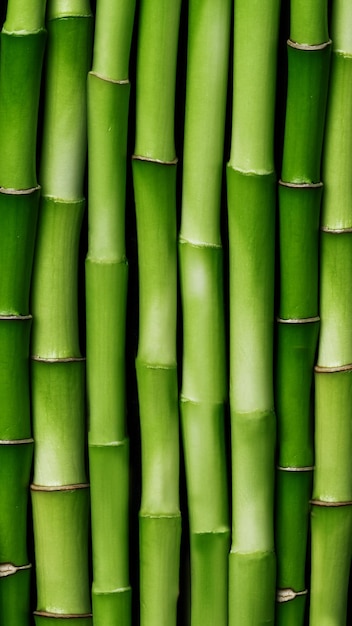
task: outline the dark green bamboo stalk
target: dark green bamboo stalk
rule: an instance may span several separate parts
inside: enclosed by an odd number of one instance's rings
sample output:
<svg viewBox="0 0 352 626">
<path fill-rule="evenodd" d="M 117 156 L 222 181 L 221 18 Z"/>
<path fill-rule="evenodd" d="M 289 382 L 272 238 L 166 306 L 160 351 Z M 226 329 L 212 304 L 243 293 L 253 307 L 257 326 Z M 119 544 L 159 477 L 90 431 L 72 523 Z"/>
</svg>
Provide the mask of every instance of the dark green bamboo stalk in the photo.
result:
<svg viewBox="0 0 352 626">
<path fill-rule="evenodd" d="M 315 379 L 315 467 L 312 508 L 312 546 L 310 626 L 343 626 L 346 622 L 348 585 L 352 551 L 352 366 L 352 330 L 351 326 L 352 296 L 350 286 L 352 266 L 352 206 L 351 201 L 352 131 L 351 112 L 352 94 L 352 44 L 350 35 L 352 26 L 352 6 L 344 0 L 338 0 L 332 4 L 331 32 L 333 45 L 323 162 L 324 193 L 322 207 L 320 303 L 321 329 Z"/>
<path fill-rule="evenodd" d="M 320 168 L 330 61 L 330 42 L 328 37 L 326 0 L 303 3 L 299 0 L 292 0 L 291 6 L 290 39 L 288 43 L 288 82 L 282 172 L 279 193 L 280 278 L 276 388 L 276 404 L 278 423 L 278 458 L 276 523 L 277 571 L 277 624 L 297 626 L 304 623 L 307 590 L 305 581 L 307 540 L 313 464 L 312 381 L 319 322 L 318 291 L 318 247 L 321 195 Z"/>
<path fill-rule="evenodd" d="M 34 537 L 36 558 L 37 603 L 36 624 L 52 624 L 61 618 L 67 623 L 91 624 L 88 570 L 88 538 L 89 494 L 85 468 L 85 369 L 79 346 L 77 300 L 77 265 L 80 230 L 84 208 L 83 181 L 86 153 L 86 81 L 91 52 L 92 17 L 88 0 L 77 0 L 69 4 L 64 0 L 54 0 L 48 5 L 47 18 L 48 39 L 40 178 L 42 189 L 32 288 L 33 327 L 32 336 L 32 394 L 33 428 L 35 443 L 32 494 Z"/>
<path fill-rule="evenodd" d="M 30 624 L 30 583 L 31 565 L 28 561 L 27 540 L 27 504 L 33 448 L 30 419 L 29 364 L 29 347 L 31 320 L 29 313 L 29 295 L 38 209 L 39 192 L 36 173 L 36 144 L 38 109 L 42 64 L 45 41 L 44 19 L 45 1 L 38 1 L 34 7 L 26 0 L 8 0 L 6 18 L 1 32 L 0 53 L 0 134 L 1 138 L 0 161 L 0 530 L 0 622 L 12 626 Z"/>
<path fill-rule="evenodd" d="M 140 513 L 140 618 L 142 626 L 175 625 L 178 592 L 179 556 L 181 521 L 179 507 L 179 454 L 178 395 L 176 353 L 176 268 L 177 246 L 176 219 L 176 164 L 174 140 L 175 81 L 180 0 L 143 0 L 140 4 L 137 52 L 136 137 L 133 173 L 137 222 L 140 312 L 138 353 L 136 363 L 141 429 L 142 461 L 142 495 Z"/>
<path fill-rule="evenodd" d="M 229 561 L 229 625 L 273 624 L 275 600 L 275 564 L 273 524 L 274 486 L 275 421 L 273 391 L 273 322 L 275 195 L 276 184 L 274 168 L 273 141 L 279 8 L 279 0 L 253 1 L 247 2 L 239 0 L 234 4 L 234 67 L 232 132 L 231 153 L 227 172 L 229 227 L 230 277 L 230 398 L 232 441 L 232 543 Z"/>
<path fill-rule="evenodd" d="M 227 384 L 225 352 L 222 252 L 220 233 L 220 201 L 223 170 L 223 148 L 228 71 L 231 2 L 227 0 L 217 3 L 201 0 L 189 2 L 187 75 L 181 227 L 179 243 L 181 290 L 183 313 L 183 375 L 180 407 L 181 411 L 190 522 L 191 576 L 191 625 L 228 625 L 228 555 L 230 538 L 226 456 L 224 433 L 224 404 L 227 398 Z"/>
<path fill-rule="evenodd" d="M 127 266 L 125 246 L 125 211 L 126 153 L 129 95 L 128 67 L 135 5 L 134 1 L 115 2 L 98 0 L 96 14 L 93 65 L 88 80 L 89 218 L 89 238 L 86 265 L 87 347 L 87 375 L 89 414 L 89 448 L 93 565 L 93 622 L 95 626 L 123 626 L 131 623 L 131 589 L 129 583 L 129 454 L 125 412 L 125 328 L 127 285 Z"/>
</svg>

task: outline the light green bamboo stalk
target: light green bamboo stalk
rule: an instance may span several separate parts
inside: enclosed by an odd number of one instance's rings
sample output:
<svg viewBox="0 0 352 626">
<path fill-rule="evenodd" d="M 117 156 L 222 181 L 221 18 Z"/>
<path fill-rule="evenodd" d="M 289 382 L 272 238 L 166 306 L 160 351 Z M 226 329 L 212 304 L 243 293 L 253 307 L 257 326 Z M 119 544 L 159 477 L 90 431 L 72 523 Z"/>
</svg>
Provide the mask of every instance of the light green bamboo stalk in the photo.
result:
<svg viewBox="0 0 352 626">
<path fill-rule="evenodd" d="M 127 266 L 125 246 L 125 209 L 126 153 L 129 95 L 128 66 L 135 6 L 135 1 L 115 2 L 98 0 L 96 13 L 93 65 L 88 80 L 89 218 L 89 238 L 86 265 L 87 351 L 87 375 L 89 414 L 89 448 L 93 565 L 93 622 L 95 626 L 123 626 L 131 623 L 131 589 L 129 583 L 129 453 L 125 419 L 125 329 L 127 282 Z"/>
<path fill-rule="evenodd" d="M 142 461 L 142 495 L 140 513 L 140 626 L 175 625 L 178 590 L 180 536 L 181 522 L 179 507 L 179 471 L 178 396 L 176 354 L 176 258 L 177 254 L 176 217 L 176 166 L 174 136 L 175 82 L 180 0 L 141 0 L 139 14 L 139 28 L 137 48 L 136 137 L 133 171 L 137 223 L 140 315 L 138 352 L 136 363 L 141 429 Z"/>
<path fill-rule="evenodd" d="M 232 441 L 232 543 L 229 561 L 229 625 L 274 624 L 275 588 L 275 562 L 273 525 L 275 425 L 273 390 L 273 304 L 274 282 L 275 182 L 273 148 L 273 138 L 279 8 L 279 0 L 251 1 L 236 0 L 234 7 L 234 29 L 233 104 L 231 154 L 227 172 L 230 269 L 230 398 Z"/>
<path fill-rule="evenodd" d="M 228 590 L 229 512 L 227 485 L 227 468 L 224 433 L 224 403 L 227 397 L 227 384 L 225 352 L 222 252 L 220 233 L 220 202 L 223 167 L 223 148 L 228 71 L 231 2 L 227 0 L 215 4 L 206 0 L 197 0 L 189 2 L 186 107 L 184 148 L 181 227 L 179 243 L 181 290 L 183 313 L 183 373 L 181 397 L 181 411 L 190 522 L 191 576 L 191 625 L 228 625 Z"/>
<path fill-rule="evenodd" d="M 276 535 L 277 561 L 277 623 L 286 626 L 304 624 L 307 589 L 305 579 L 308 526 L 314 456 L 311 391 L 319 323 L 318 292 L 318 246 L 321 194 L 320 167 L 329 72 L 330 52 L 327 24 L 327 0 L 303 3 L 299 0 L 291 0 L 290 39 L 288 43 L 288 82 L 282 172 L 279 190 L 280 282 L 279 321 L 277 349 L 276 404 L 278 422 L 278 457 Z"/>
<path fill-rule="evenodd" d="M 31 319 L 29 312 L 29 294 L 36 228 L 39 193 L 36 174 L 36 144 L 38 109 L 42 64 L 45 41 L 44 19 L 45 1 L 39 1 L 29 11 L 29 0 L 8 0 L 6 18 L 1 32 L 0 55 L 0 134 L 1 138 L 0 161 L 0 622 L 9 626 L 28 625 L 30 617 L 30 583 L 31 565 L 28 561 L 27 540 L 27 505 L 33 447 L 30 419 L 29 366 L 28 362 Z"/>
<path fill-rule="evenodd" d="M 84 209 L 83 178 L 86 154 L 86 81 L 91 52 L 92 17 L 88 0 L 77 0 L 68 4 L 65 0 L 52 0 L 48 5 L 47 17 L 48 39 L 43 130 L 40 176 L 42 191 L 32 286 L 33 329 L 32 334 L 32 395 L 33 429 L 35 443 L 32 494 L 34 537 L 36 560 L 37 600 L 36 623 L 46 625 L 61 618 L 74 623 L 91 624 L 88 570 L 88 515 L 89 495 L 85 471 L 85 370 L 79 347 L 77 301 L 77 263 L 80 228 Z"/>
<path fill-rule="evenodd" d="M 312 525 L 312 546 L 310 626 L 341 626 L 346 624 L 348 584 L 352 550 L 352 365 L 352 331 L 351 324 L 352 296 L 349 282 L 352 269 L 352 206 L 351 202 L 352 124 L 350 112 L 352 100 L 352 5 L 344 0 L 336 0 L 332 6 L 331 34 L 333 43 L 331 72 L 323 160 L 323 178 L 325 187 L 322 206 L 320 305 L 321 329 L 315 379 L 315 468 L 313 492 Z"/>
</svg>

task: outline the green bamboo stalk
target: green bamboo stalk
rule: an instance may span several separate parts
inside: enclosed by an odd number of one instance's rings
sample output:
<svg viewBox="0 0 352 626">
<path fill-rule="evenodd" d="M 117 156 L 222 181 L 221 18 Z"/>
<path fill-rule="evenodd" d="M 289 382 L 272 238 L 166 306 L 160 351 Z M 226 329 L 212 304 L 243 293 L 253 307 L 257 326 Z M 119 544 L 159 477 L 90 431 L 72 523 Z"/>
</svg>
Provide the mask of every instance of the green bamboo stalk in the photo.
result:
<svg viewBox="0 0 352 626">
<path fill-rule="evenodd" d="M 77 0 L 69 4 L 64 0 L 49 2 L 47 14 L 48 43 L 46 65 L 45 97 L 40 176 L 42 191 L 33 275 L 32 296 L 33 319 L 32 342 L 32 396 L 33 430 L 35 442 L 33 483 L 31 487 L 36 565 L 37 597 L 36 624 L 56 623 L 59 618 L 66 622 L 91 624 L 88 561 L 89 493 L 85 470 L 85 365 L 79 346 L 77 300 L 77 268 L 80 231 L 84 208 L 83 181 L 86 153 L 86 78 L 90 63 L 92 26 L 92 16 L 88 0 Z"/>
<path fill-rule="evenodd" d="M 231 150 L 227 173 L 230 270 L 230 400 L 232 439 L 232 543 L 229 561 L 229 625 L 273 624 L 275 600 L 275 561 L 273 533 L 275 425 L 273 390 L 273 305 L 274 283 L 275 182 L 273 141 L 279 2 L 275 0 L 260 2 L 254 0 L 250 2 L 235 1 L 234 24 L 233 104 Z"/>
<path fill-rule="evenodd" d="M 304 624 L 307 592 L 305 579 L 307 542 L 313 466 L 312 382 L 319 323 L 318 288 L 318 263 L 319 227 L 322 186 L 320 180 L 321 160 L 329 71 L 331 41 L 328 37 L 326 0 L 303 3 L 299 0 L 293 0 L 291 4 L 290 38 L 287 45 L 288 59 L 288 82 L 282 168 L 282 176 L 279 188 L 280 287 L 279 298 L 279 321 L 277 348 L 276 405 L 278 424 L 278 465 L 276 506 L 277 598 L 276 622 L 284 626 Z"/>
<path fill-rule="evenodd" d="M 126 429 L 125 370 L 125 326 L 128 271 L 125 246 L 125 212 L 126 152 L 130 85 L 128 79 L 129 56 L 135 7 L 135 1 L 117 2 L 98 0 L 96 12 L 94 50 L 92 70 L 88 77 L 88 134 L 89 174 L 88 253 L 86 261 L 87 370 L 89 417 L 89 451 L 93 562 L 93 585 L 92 589 L 93 621 L 95 626 L 123 626 L 131 623 L 131 590 L 129 582 L 129 526 L 128 522 L 129 484 L 129 447 Z"/>
<path fill-rule="evenodd" d="M 29 349 L 31 318 L 29 311 L 29 295 L 38 211 L 39 190 L 36 173 L 36 140 L 42 63 L 46 36 L 44 28 L 45 1 L 38 2 L 29 11 L 29 0 L 8 0 L 6 18 L 1 31 L 0 52 L 0 133 L 1 139 L 0 164 L 0 416 L 0 622 L 12 626 L 19 624 L 28 625 L 30 618 L 30 587 L 31 565 L 28 561 L 27 538 L 27 513 L 29 485 L 33 451 L 33 440 L 31 436 L 29 374 Z"/>
<path fill-rule="evenodd" d="M 140 316 L 139 321 L 139 342 L 136 363 L 141 431 L 142 459 L 142 492 L 140 512 L 140 622 L 142 626 L 176 625 L 181 520 L 179 506 L 179 470 L 178 395 L 176 353 L 176 304 L 177 296 L 176 273 L 177 242 L 176 229 L 176 165 L 174 137 L 175 84 L 180 0 L 146 1 L 140 3 L 137 51 L 136 115 L 136 137 L 133 173 L 137 223 Z"/>
<path fill-rule="evenodd" d="M 209 624 L 228 625 L 228 555 L 230 539 L 226 454 L 224 432 L 224 404 L 227 398 L 227 381 L 225 355 L 222 249 L 220 234 L 220 202 L 223 167 L 223 153 L 231 13 L 231 2 L 227 0 L 217 3 L 196 0 L 189 2 L 186 104 L 183 170 L 181 227 L 179 241 L 180 274 L 183 315 L 183 374 L 180 406 L 185 459 L 190 527 L 191 587 L 191 622 L 192 626 Z"/>
<path fill-rule="evenodd" d="M 352 467 L 351 463 L 352 423 L 351 405 L 352 399 L 352 338 L 350 321 L 352 306 L 349 278 L 352 267 L 352 227 L 351 182 L 350 171 L 352 160 L 352 126 L 350 112 L 352 97 L 351 83 L 352 61 L 352 45 L 351 36 L 352 12 L 350 3 L 343 0 L 337 0 L 332 7 L 331 35 L 333 43 L 331 72 L 324 146 L 323 175 L 325 190 L 322 203 L 320 304 L 321 326 L 317 364 L 315 371 L 315 468 L 312 506 L 312 548 L 310 622 L 311 626 L 342 625 L 346 623 L 349 573 L 352 551 Z"/>
</svg>

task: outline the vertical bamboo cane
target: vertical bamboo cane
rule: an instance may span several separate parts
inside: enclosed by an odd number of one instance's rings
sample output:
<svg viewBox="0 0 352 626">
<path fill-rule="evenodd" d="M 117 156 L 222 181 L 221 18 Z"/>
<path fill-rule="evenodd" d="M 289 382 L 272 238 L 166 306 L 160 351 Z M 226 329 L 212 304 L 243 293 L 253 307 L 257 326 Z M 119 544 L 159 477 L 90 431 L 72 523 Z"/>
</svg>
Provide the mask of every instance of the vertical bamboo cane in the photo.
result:
<svg viewBox="0 0 352 626">
<path fill-rule="evenodd" d="M 28 361 L 31 320 L 29 313 L 29 295 L 37 218 L 39 191 L 36 174 L 36 143 L 38 108 L 45 37 L 44 22 L 45 0 L 36 3 L 35 7 L 27 0 L 8 0 L 6 18 L 1 34 L 0 55 L 0 135 L 1 139 L 0 162 L 0 450 L 0 622 L 9 626 L 28 625 L 30 616 L 30 573 L 31 565 L 28 561 L 27 542 L 27 505 L 33 447 L 30 418 L 29 371 Z"/>
<path fill-rule="evenodd" d="M 40 177 L 42 192 L 33 276 L 32 298 L 33 316 L 32 349 L 32 392 L 33 430 L 35 442 L 32 493 L 34 535 L 36 559 L 37 598 L 36 623 L 45 626 L 63 618 L 66 623 L 91 624 L 88 570 L 88 513 L 89 495 L 85 471 L 85 370 L 79 347 L 77 301 L 77 263 L 80 229 L 84 206 L 82 185 L 86 154 L 86 79 L 90 64 L 92 19 L 88 0 L 76 0 L 69 4 L 64 0 L 53 0 L 48 4 L 47 19 L 48 37 L 45 102 Z"/>
<path fill-rule="evenodd" d="M 180 0 L 142 0 L 140 6 L 137 60 L 136 121 L 136 140 L 133 171 L 137 224 L 140 306 L 139 341 L 136 363 L 141 429 L 142 457 L 142 493 L 140 513 L 140 618 L 142 626 L 175 625 L 178 592 L 179 552 L 181 521 L 179 507 L 179 451 L 178 394 L 176 356 L 176 268 L 177 246 L 176 223 L 176 164 L 174 138 L 175 83 Z"/>
<path fill-rule="evenodd" d="M 273 624 L 275 600 L 275 563 L 273 521 L 274 493 L 274 461 L 276 429 L 273 393 L 273 324 L 275 197 L 276 189 L 274 168 L 273 139 L 279 11 L 279 0 L 236 0 L 234 15 L 234 66 L 232 134 L 231 153 L 227 172 L 229 227 L 230 277 L 230 398 L 232 441 L 232 543 L 229 561 L 229 624 L 245 626 L 260 623 Z"/>
<path fill-rule="evenodd" d="M 352 90 L 352 4 L 345 0 L 336 0 L 332 6 L 331 32 L 333 45 L 323 162 L 324 193 L 322 207 L 320 305 L 321 329 L 315 378 L 316 390 L 315 423 L 315 469 L 313 490 L 312 525 L 312 547 L 310 626 L 343 626 L 346 622 L 348 584 L 352 550 L 352 331 L 351 323 L 352 297 L 350 282 L 352 267 L 352 195 L 351 178 L 352 156 L 352 120 L 351 116 Z"/>
<path fill-rule="evenodd" d="M 304 623 L 307 590 L 305 582 L 307 540 L 313 464 L 313 435 L 311 391 L 319 321 L 318 312 L 318 247 L 321 194 L 320 169 L 331 48 L 328 36 L 326 0 L 304 3 L 300 0 L 291 0 L 290 39 L 288 43 L 288 83 L 282 173 L 279 190 L 280 278 L 280 292 L 276 387 L 276 404 L 278 423 L 278 443 L 277 508 L 276 520 L 277 574 L 277 623 L 281 625 L 298 625 Z"/>
<path fill-rule="evenodd" d="M 93 566 L 93 622 L 95 626 L 126 626 L 131 623 L 131 589 L 129 583 L 129 545 L 128 536 L 129 464 L 128 443 L 125 420 L 125 328 L 127 283 L 127 266 L 125 246 L 125 209 L 126 153 L 129 95 L 128 66 L 135 6 L 135 2 L 130 0 L 115 2 L 100 0 L 97 4 L 93 64 L 88 81 L 89 210 L 88 214 L 89 234 L 86 268 L 87 342 L 87 375 L 89 414 L 89 449 Z"/>
<path fill-rule="evenodd" d="M 181 411 L 190 523 L 191 575 L 191 622 L 193 626 L 212 625 L 225 626 L 228 622 L 228 584 L 229 516 L 226 454 L 224 436 L 224 403 L 227 397 L 227 383 L 225 355 L 222 249 L 220 234 L 220 200 L 223 169 L 223 153 L 231 13 L 231 2 L 227 0 L 215 4 L 206 0 L 191 0 L 189 6 L 186 104 L 181 228 L 179 242 L 181 290 L 183 313 L 183 375 L 180 407 Z"/>
</svg>

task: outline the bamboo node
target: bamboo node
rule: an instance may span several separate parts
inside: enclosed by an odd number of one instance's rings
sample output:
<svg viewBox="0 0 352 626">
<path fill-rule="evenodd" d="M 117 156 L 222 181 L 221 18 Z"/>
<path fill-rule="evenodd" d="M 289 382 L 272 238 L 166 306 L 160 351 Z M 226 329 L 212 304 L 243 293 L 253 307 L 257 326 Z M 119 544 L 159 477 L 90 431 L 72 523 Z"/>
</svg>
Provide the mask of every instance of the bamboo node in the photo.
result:
<svg viewBox="0 0 352 626">
<path fill-rule="evenodd" d="M 326 48 L 330 46 L 332 42 L 331 39 L 330 39 L 325 42 L 318 44 L 299 43 L 288 39 L 287 41 L 287 45 L 293 48 L 298 49 L 304 51 L 318 51 Z"/>
<path fill-rule="evenodd" d="M 42 188 L 38 184 L 37 186 L 25 189 L 19 189 L 0 187 L 0 193 L 6 195 L 29 195 L 38 191 Z"/>
<path fill-rule="evenodd" d="M 325 501 L 317 499 L 310 499 L 310 504 L 321 507 L 339 507 L 350 506 L 352 505 L 352 501 Z"/>
<path fill-rule="evenodd" d="M 81 483 L 66 485 L 39 485 L 32 483 L 30 487 L 30 491 L 52 492 L 56 492 L 75 491 L 81 489 L 87 489 L 90 487 L 89 483 Z"/>
<path fill-rule="evenodd" d="M 167 161 L 146 156 L 133 154 L 135 155 L 132 155 L 132 160 L 137 160 L 144 161 L 156 164 L 165 165 L 171 165 L 169 166 L 175 165 L 178 163 L 178 159 L 176 156 L 173 160 Z"/>
<path fill-rule="evenodd" d="M 16 566 L 11 563 L 1 563 L 0 566 L 0 578 L 2 578 L 16 574 L 19 571 L 31 569 L 32 565 L 30 564 L 25 565 L 21 566 Z"/>
<path fill-rule="evenodd" d="M 276 469 L 280 471 L 293 472 L 307 472 L 314 471 L 315 467 L 314 465 L 306 466 L 295 467 L 293 466 L 287 466 L 285 467 L 278 465 Z"/>
<path fill-rule="evenodd" d="M 291 601 L 300 596 L 308 595 L 306 594 L 308 593 L 307 589 L 300 591 L 296 592 L 291 588 L 287 588 L 283 589 L 278 589 L 276 598 L 278 603 L 282 603 Z"/>
<path fill-rule="evenodd" d="M 0 446 L 3 445 L 27 445 L 35 443 L 33 438 L 25 438 L 25 439 L 5 440 L 1 440 L 0 438 Z"/>
<path fill-rule="evenodd" d="M 315 373 L 319 374 L 320 373 L 324 374 L 335 373 L 352 371 L 352 364 L 345 364 L 347 365 L 328 366 L 324 366 L 316 365 L 314 369 Z"/>
<path fill-rule="evenodd" d="M 327 226 L 322 225 L 320 229 L 321 231 L 325 233 L 334 235 L 347 234 L 352 232 L 352 227 L 340 228 L 330 228 Z"/>
<path fill-rule="evenodd" d="M 185 238 L 180 235 L 178 240 L 180 245 L 188 245 L 193 248 L 203 249 L 207 249 L 222 250 L 222 245 L 221 243 L 217 243 L 200 241 L 195 241 Z"/>
<path fill-rule="evenodd" d="M 0 321 L 27 321 L 32 319 L 32 315 L 0 315 Z"/>
<path fill-rule="evenodd" d="M 52 613 L 45 611 L 34 611 L 33 614 L 39 617 L 46 617 L 56 619 L 54 618 L 61 619 L 86 619 L 92 617 L 92 613 L 78 614 L 70 614 Z"/>
<path fill-rule="evenodd" d="M 130 85 L 130 82 L 128 78 L 124 79 L 114 79 L 103 75 L 93 70 L 89 72 L 89 75 L 95 76 L 97 78 L 105 82 L 118 85 Z"/>
<path fill-rule="evenodd" d="M 323 182 L 291 182 L 280 179 L 278 182 L 280 186 L 292 188 L 303 189 L 314 189 L 323 187 Z"/>
<path fill-rule="evenodd" d="M 277 317 L 277 322 L 281 324 L 304 324 L 315 323 L 320 321 L 320 317 L 318 316 L 313 316 L 315 317 L 301 318 L 289 318 L 285 319 L 283 318 Z"/>
</svg>

